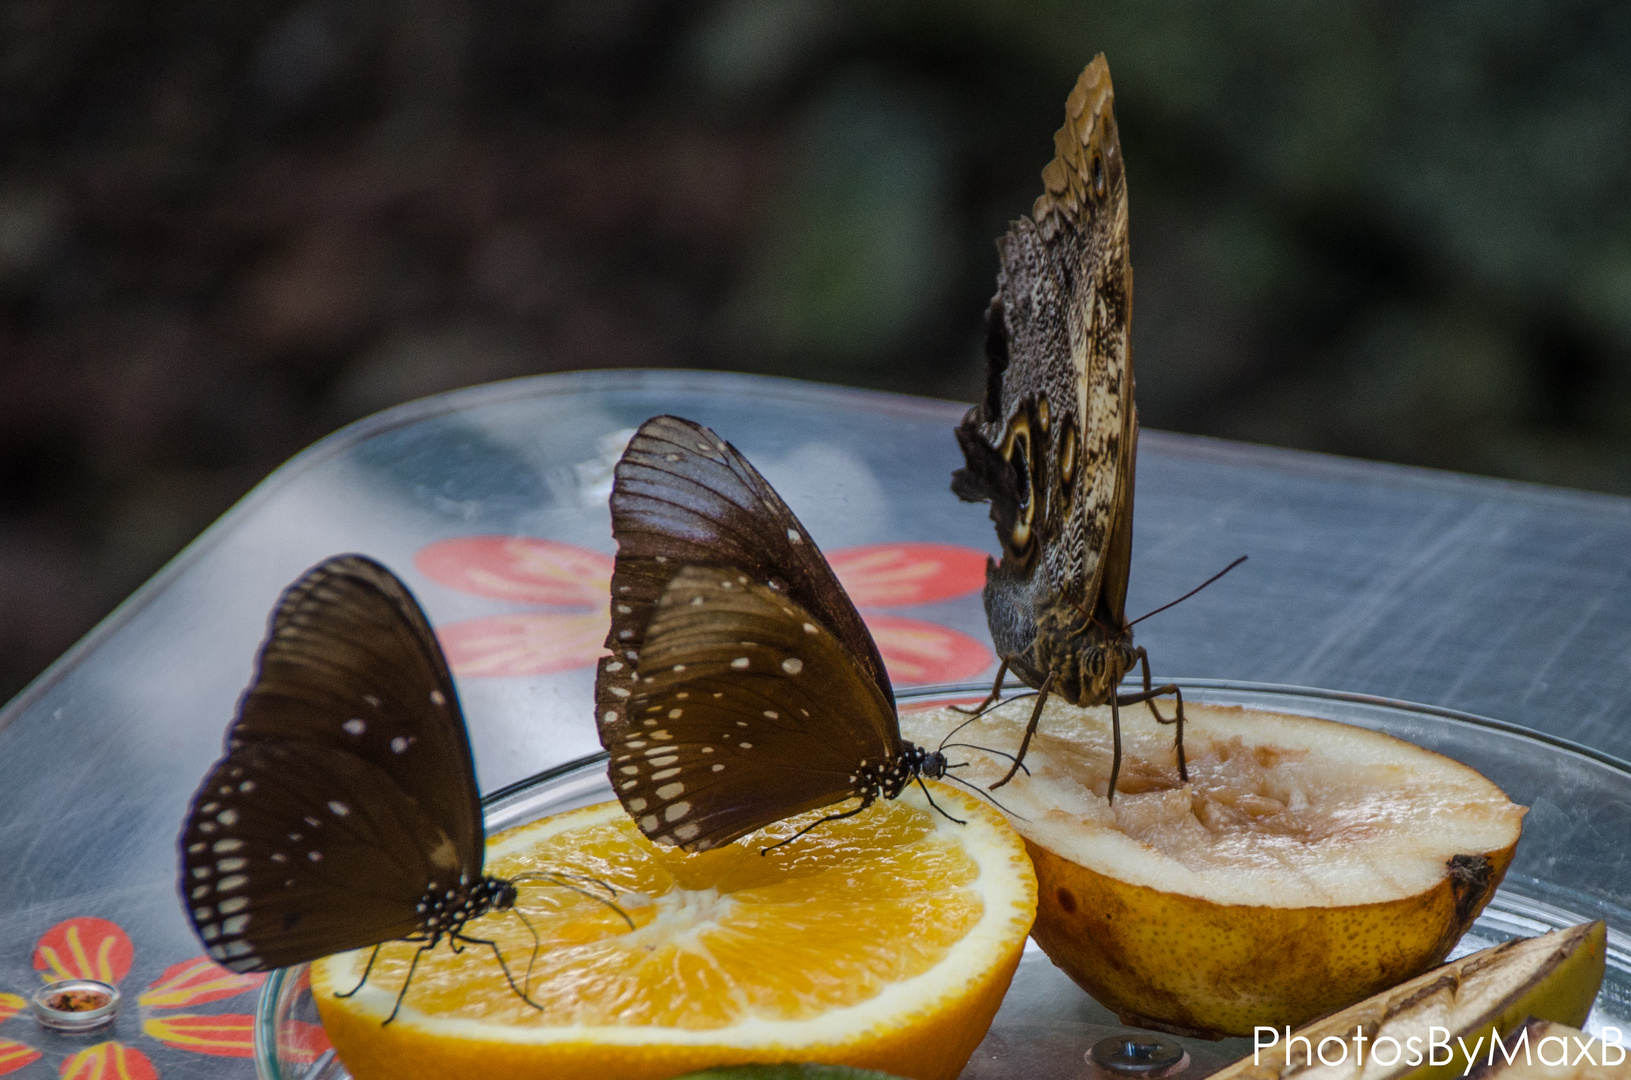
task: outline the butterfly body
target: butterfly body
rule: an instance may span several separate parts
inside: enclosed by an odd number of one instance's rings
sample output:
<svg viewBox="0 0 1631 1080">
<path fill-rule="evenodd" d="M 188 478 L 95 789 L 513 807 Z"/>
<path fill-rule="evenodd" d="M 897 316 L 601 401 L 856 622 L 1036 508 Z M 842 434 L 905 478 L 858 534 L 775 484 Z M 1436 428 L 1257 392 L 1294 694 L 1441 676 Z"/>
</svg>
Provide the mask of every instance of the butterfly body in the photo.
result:
<svg viewBox="0 0 1631 1080">
<path fill-rule="evenodd" d="M 955 431 L 966 463 L 953 477 L 953 491 L 967 501 L 989 501 L 1003 556 L 989 563 L 984 598 L 991 634 L 1004 665 L 1030 686 L 1078 705 L 1124 705 L 1177 689 L 1148 687 L 1148 657 L 1134 644 L 1125 606 L 1131 551 L 1137 427 L 1130 345 L 1131 291 L 1126 180 L 1107 65 L 1101 55 L 1085 70 L 1066 103 L 1066 122 L 1055 135 L 1056 156 L 1042 172 L 1046 192 L 997 244 L 1002 265 L 986 321 L 986 393 Z M 1117 690 L 1124 676 L 1142 664 L 1146 690 L 1129 696 Z"/>
<path fill-rule="evenodd" d="M 893 798 L 918 776 L 944 776 L 945 758 L 901 740 L 889 678 L 865 625 L 802 524 L 745 458 L 715 433 L 685 419 L 660 415 L 642 425 L 617 466 L 611 504 L 618 553 L 612 580 L 612 625 L 596 680 L 597 719 L 613 788 L 646 837 L 694 851 L 717 847 L 793 814 L 856 798 L 855 814 L 879 798 Z"/>
</svg>

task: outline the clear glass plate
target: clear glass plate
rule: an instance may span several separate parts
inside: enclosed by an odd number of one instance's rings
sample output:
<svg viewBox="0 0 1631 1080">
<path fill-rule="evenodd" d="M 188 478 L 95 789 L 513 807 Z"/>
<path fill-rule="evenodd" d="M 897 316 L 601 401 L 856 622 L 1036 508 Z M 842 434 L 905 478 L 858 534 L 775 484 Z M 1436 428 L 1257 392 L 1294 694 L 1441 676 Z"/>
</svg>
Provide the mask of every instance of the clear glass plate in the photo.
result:
<svg viewBox="0 0 1631 1080">
<path fill-rule="evenodd" d="M 1516 801 L 1530 807 L 1518 852 L 1500 890 L 1452 954 L 1457 957 L 1508 939 L 1602 918 L 1609 924 L 1607 975 L 1586 1027 L 1599 1033 L 1606 1024 L 1631 1032 L 1631 766 L 1595 751 L 1502 722 L 1447 710 L 1340 692 L 1205 680 L 1181 681 L 1187 699 L 1227 705 L 1238 704 L 1347 722 L 1395 735 L 1462 761 L 1495 781 Z M 1029 944 L 1016 976 L 989 1033 L 961 1075 L 961 1080 L 1061 1080 L 1083 1076 L 1087 1049 L 1102 1038 L 1130 1032 Z M 349 1075 L 323 1040 L 304 965 L 275 972 L 265 983 L 257 1010 L 255 1059 L 262 1080 L 348 1080 Z M 612 797 L 601 754 L 564 765 L 495 793 L 485 801 L 488 833 L 561 811 Z M 1179 1040 L 1191 1057 L 1183 1079 L 1201 1078 L 1250 1051 L 1250 1040 Z M 986 687 L 958 686 L 905 691 L 897 695 L 904 710 L 981 697 Z"/>
</svg>

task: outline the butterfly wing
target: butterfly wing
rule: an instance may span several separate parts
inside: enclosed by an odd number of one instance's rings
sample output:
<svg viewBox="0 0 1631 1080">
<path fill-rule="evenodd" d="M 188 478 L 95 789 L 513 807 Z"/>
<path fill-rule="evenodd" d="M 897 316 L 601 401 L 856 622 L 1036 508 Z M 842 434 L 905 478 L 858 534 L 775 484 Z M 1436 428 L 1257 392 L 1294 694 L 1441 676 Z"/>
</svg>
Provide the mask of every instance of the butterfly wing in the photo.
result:
<svg viewBox="0 0 1631 1080">
<path fill-rule="evenodd" d="M 413 934 L 422 922 L 418 906 L 427 888 L 457 884 L 462 870 L 453 843 L 382 769 L 357 756 L 319 744 L 271 739 L 252 742 L 232 751 L 212 769 L 195 795 L 181 839 L 181 890 L 196 932 L 214 958 L 235 971 L 266 970 Z"/>
<path fill-rule="evenodd" d="M 1036 635 L 1036 612 L 1050 605 L 1069 605 L 1079 623 L 1096 614 L 1122 627 L 1130 549 L 1136 427 L 1129 334 L 1131 306 L 1126 187 L 1108 68 L 1101 54 L 1083 73 L 1067 103 L 1067 121 L 1055 136 L 1056 158 L 1042 171 L 1046 192 L 1036 201 L 1031 218 L 1018 220 L 998 245 L 1003 269 L 987 318 L 988 390 L 956 432 L 967 463 L 953 478 L 953 490 L 969 501 L 990 500 L 1003 550 L 1003 562 L 988 575 L 987 604 L 994 637 L 1006 655 L 1025 651 Z"/>
<path fill-rule="evenodd" d="M 274 611 L 255 675 L 226 738 L 226 752 L 195 795 L 181 837 L 181 890 L 197 932 L 215 958 L 240 971 L 277 967 L 414 933 L 423 927 L 422 899 L 428 889 L 461 887 L 481 877 L 483 831 L 472 757 L 450 674 L 425 616 L 405 586 L 385 567 L 361 556 L 346 554 L 317 565 L 286 590 Z"/>
<path fill-rule="evenodd" d="M 317 565 L 286 590 L 274 612 L 256 676 L 240 704 L 239 716 L 226 734 L 229 751 L 269 739 L 315 744 L 360 757 L 382 771 L 453 843 L 462 867 L 480 872 L 484 835 L 472 753 L 448 666 L 425 615 L 407 588 L 385 566 L 359 555 L 341 555 Z"/>
<path fill-rule="evenodd" d="M 617 465 L 611 503 L 614 536 L 619 546 L 612 582 L 612 624 L 606 642 L 613 655 L 602 660 L 597 677 L 597 715 L 604 744 L 616 739 L 627 721 L 623 702 L 614 691 L 640 659 L 657 599 L 677 570 L 686 565 L 729 566 L 794 601 L 840 642 L 892 707 L 893 697 L 882 659 L 859 615 L 809 534 L 773 489 L 741 454 L 708 428 L 673 416 L 659 416 L 644 422 Z M 877 737 L 899 741 L 891 706 L 887 724 Z"/>
<path fill-rule="evenodd" d="M 630 720 L 602 738 L 611 756 L 609 773 L 622 803 L 648 838 L 697 852 L 720 845 L 793 814 L 838 802 L 853 794 L 857 766 L 890 758 L 901 752 L 893 705 L 840 640 L 800 604 L 732 567 L 681 567 L 659 595 L 648 624 L 637 670 L 605 681 L 608 693 Z"/>
</svg>

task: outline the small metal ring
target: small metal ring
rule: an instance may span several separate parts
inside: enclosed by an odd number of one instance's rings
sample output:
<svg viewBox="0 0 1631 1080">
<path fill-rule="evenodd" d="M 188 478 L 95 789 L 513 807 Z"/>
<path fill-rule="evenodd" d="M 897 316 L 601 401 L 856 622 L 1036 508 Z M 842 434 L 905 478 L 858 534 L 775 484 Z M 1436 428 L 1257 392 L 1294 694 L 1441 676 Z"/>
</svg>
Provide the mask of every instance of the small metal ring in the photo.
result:
<svg viewBox="0 0 1631 1080">
<path fill-rule="evenodd" d="M 114 1021 L 122 997 L 117 987 L 100 981 L 87 979 L 68 979 L 47 984 L 34 993 L 31 1000 L 32 1010 L 41 1025 L 51 1030 L 66 1033 L 89 1032 L 103 1027 Z M 74 1003 L 68 999 L 68 995 L 80 995 L 80 1000 Z M 102 1004 L 91 1004 L 99 998 Z"/>
<path fill-rule="evenodd" d="M 1176 1041 L 1150 1033 L 1139 1032 L 1109 1037 L 1096 1042 L 1087 1055 L 1088 1062 L 1107 1073 L 1116 1076 L 1145 1078 L 1149 1080 L 1172 1076 L 1186 1069 L 1190 1062 L 1187 1051 Z"/>
</svg>

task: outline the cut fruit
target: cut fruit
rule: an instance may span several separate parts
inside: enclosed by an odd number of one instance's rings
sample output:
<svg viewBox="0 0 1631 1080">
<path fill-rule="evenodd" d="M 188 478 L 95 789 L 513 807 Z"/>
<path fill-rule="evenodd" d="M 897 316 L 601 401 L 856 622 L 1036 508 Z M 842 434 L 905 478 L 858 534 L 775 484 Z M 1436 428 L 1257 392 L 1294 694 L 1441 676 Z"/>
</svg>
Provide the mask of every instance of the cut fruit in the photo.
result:
<svg viewBox="0 0 1631 1080">
<path fill-rule="evenodd" d="M 1310 1080 L 1322 1076 L 1365 1076 L 1367 1080 L 1424 1080 L 1463 1075 L 1481 1060 L 1486 1066 L 1512 1057 L 1517 1065 L 1533 1057 L 1538 1040 L 1531 1034 L 1523 1052 L 1513 1034 L 1528 1016 L 1579 1026 L 1589 1012 L 1604 975 L 1606 960 L 1606 926 L 1599 921 L 1503 944 L 1468 955 L 1293 1032 L 1289 1058 L 1284 1032 L 1263 1031 L 1254 1040 L 1257 1052 L 1213 1075 L 1215 1080 Z M 1491 1040 L 1494 1032 L 1503 1036 L 1498 1048 Z"/>
<path fill-rule="evenodd" d="M 529 985 L 536 1012 L 510 990 L 490 949 L 471 946 L 459 957 L 441 947 L 421 958 L 397 1019 L 385 1026 L 415 949 L 404 942 L 385 945 L 362 992 L 345 999 L 369 959 L 366 949 L 314 963 L 312 993 L 340 1056 L 359 1080 L 478 1077 L 655 1079 L 737 1063 L 820 1062 L 876 1069 L 922 1080 L 954 1078 L 987 1030 L 1018 963 L 1035 911 L 1035 879 L 1021 840 L 992 808 L 945 785 L 930 784 L 936 803 L 968 824 L 958 825 L 935 813 L 916 789 L 847 820 L 830 822 L 762 857 L 759 851 L 823 816 L 818 812 L 793 818 L 719 849 L 692 856 L 648 842 L 616 802 L 574 811 L 502 833 L 488 844 L 487 870 L 506 879 L 542 871 L 568 872 L 610 884 L 635 927 L 594 897 L 524 880 L 517 907 L 542 939 Z M 495 940 L 519 982 L 525 979 L 534 940 L 518 917 L 500 912 L 471 925 L 466 933 Z"/>
<path fill-rule="evenodd" d="M 1105 799 L 1112 756 L 1109 710 L 1050 703 L 1025 762 L 1031 771 L 997 792 L 1033 856 L 1039 881 L 1039 910 L 1033 935 L 1055 964 L 1128 1023 L 1198 1036 L 1249 1035 L 1256 1025 L 1295 1026 L 1418 974 L 1442 960 L 1492 894 L 1512 859 L 1524 812 L 1476 770 L 1378 732 L 1323 720 L 1225 707 L 1188 704 L 1185 740 L 1190 784 L 1180 784 L 1170 727 L 1157 726 L 1143 707 L 1121 710 L 1125 754 L 1114 804 Z M 988 785 L 1007 771 L 1008 760 L 963 747 L 1017 748 L 1034 701 L 1020 700 L 998 708 L 958 731 L 950 755 L 969 759 L 958 778 Z M 903 737 L 931 748 L 968 717 L 947 708 L 902 715 Z"/>
<path fill-rule="evenodd" d="M 1491 1056 L 1472 1074 L 1482 1080 L 1626 1080 L 1631 1076 L 1631 1065 L 1618 1029 L 1612 1029 L 1616 1038 L 1598 1039 L 1570 1026 L 1547 1020 L 1532 1020 L 1512 1038 L 1505 1040 L 1500 1056 Z M 1520 1052 L 1516 1049 L 1521 1041 L 1524 1049 Z"/>
</svg>

